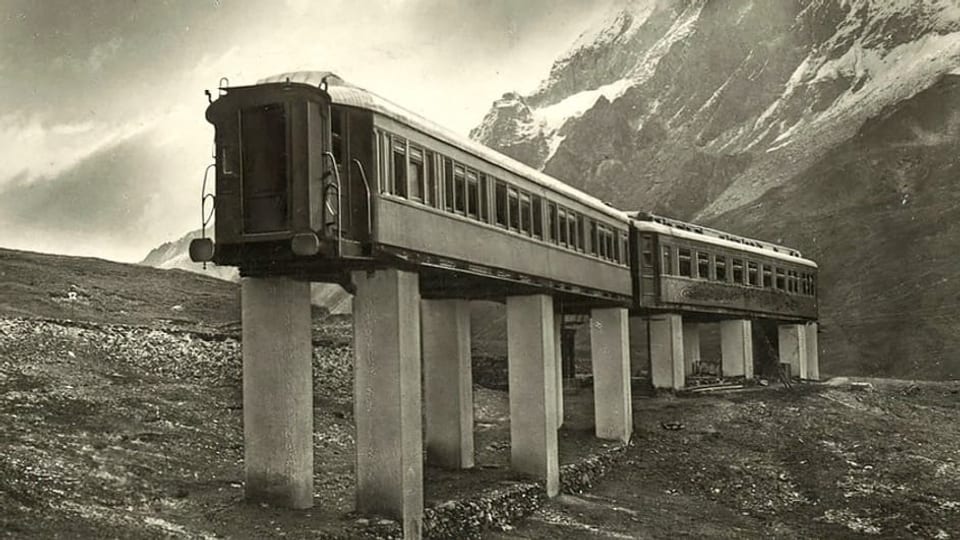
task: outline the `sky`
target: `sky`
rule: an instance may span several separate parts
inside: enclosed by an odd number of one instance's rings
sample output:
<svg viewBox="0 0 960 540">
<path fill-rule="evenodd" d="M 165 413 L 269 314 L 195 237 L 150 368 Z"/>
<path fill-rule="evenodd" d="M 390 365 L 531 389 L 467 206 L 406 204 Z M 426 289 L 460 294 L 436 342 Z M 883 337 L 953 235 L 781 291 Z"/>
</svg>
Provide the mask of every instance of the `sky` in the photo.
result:
<svg viewBox="0 0 960 540">
<path fill-rule="evenodd" d="M 205 89 L 214 90 L 222 76 L 232 85 L 251 84 L 263 76 L 294 70 L 331 70 L 352 83 L 367 88 L 464 135 L 479 122 L 494 99 L 508 91 L 530 92 L 548 73 L 552 63 L 615 0 L 293 0 L 266 2 L 218 0 L 0 0 L 0 189 L 0 247 L 85 255 L 133 262 L 141 260 L 151 248 L 199 226 L 199 192 L 204 167 L 210 162 L 213 129 L 204 119 Z"/>
</svg>

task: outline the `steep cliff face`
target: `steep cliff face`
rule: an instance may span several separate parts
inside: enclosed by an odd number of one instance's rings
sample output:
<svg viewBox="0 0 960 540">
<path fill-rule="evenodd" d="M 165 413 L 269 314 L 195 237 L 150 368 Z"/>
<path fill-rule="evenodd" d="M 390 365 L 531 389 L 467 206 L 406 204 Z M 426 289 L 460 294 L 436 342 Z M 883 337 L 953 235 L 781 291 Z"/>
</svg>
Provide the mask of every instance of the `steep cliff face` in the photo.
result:
<svg viewBox="0 0 960 540">
<path fill-rule="evenodd" d="M 546 158 L 515 153 L 515 157 L 623 208 L 639 208 L 727 228 L 735 232 L 794 245 L 821 262 L 824 365 L 827 371 L 926 376 L 960 376 L 960 360 L 951 355 L 960 347 L 960 330 L 950 314 L 960 309 L 960 283 L 952 283 L 960 263 L 947 255 L 960 247 L 960 231 L 944 216 L 957 215 L 958 105 L 957 75 L 960 71 L 960 7 L 950 0 L 899 1 L 633 0 L 620 5 L 599 27 L 587 30 L 567 54 L 556 61 L 549 77 L 530 96 L 521 96 L 524 129 L 508 129 L 522 122 L 510 108 L 494 108 L 474 134 L 481 142 L 510 154 L 527 143 L 547 147 Z"/>
</svg>

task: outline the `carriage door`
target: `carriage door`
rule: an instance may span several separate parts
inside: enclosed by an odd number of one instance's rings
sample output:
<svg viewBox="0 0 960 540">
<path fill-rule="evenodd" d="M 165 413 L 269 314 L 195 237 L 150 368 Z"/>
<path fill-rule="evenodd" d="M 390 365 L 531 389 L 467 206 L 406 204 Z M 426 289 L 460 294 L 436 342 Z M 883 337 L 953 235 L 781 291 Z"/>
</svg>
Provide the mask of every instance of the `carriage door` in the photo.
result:
<svg viewBox="0 0 960 540">
<path fill-rule="evenodd" d="M 640 235 L 639 265 L 640 271 L 640 284 L 641 304 L 645 306 L 652 306 L 656 304 L 658 293 L 657 287 L 658 283 L 656 269 L 657 271 L 657 245 L 654 234 L 642 233 Z"/>
</svg>

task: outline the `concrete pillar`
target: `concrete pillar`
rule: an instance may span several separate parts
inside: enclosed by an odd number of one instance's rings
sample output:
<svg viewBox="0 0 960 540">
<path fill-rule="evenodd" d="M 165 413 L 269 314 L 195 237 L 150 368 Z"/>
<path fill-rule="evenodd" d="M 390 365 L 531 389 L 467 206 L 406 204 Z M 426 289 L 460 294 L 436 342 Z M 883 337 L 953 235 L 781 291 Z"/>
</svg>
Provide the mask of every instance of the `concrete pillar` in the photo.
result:
<svg viewBox="0 0 960 540">
<path fill-rule="evenodd" d="M 474 429 L 470 329 L 470 303 L 465 300 L 422 300 L 421 305 L 422 331 L 426 456 L 429 464 L 451 469 L 466 469 L 474 466 Z"/>
<path fill-rule="evenodd" d="M 748 320 L 727 320 L 721 322 L 721 341 L 722 373 L 723 377 L 731 377 L 742 376 L 748 379 L 752 379 L 754 375 L 753 370 L 754 365 L 752 335 L 752 322 Z"/>
<path fill-rule="evenodd" d="M 818 323 L 812 322 L 806 325 L 805 334 L 806 332 L 806 350 L 807 356 L 806 369 L 806 373 L 804 378 L 812 380 L 820 380 L 819 361 L 818 334 Z"/>
<path fill-rule="evenodd" d="M 613 439 L 628 442 L 633 431 L 629 344 L 628 310 L 621 308 L 610 309 L 595 309 L 591 311 L 590 331 L 594 395 L 595 421 L 596 437 L 603 439 Z"/>
<path fill-rule="evenodd" d="M 313 392 L 310 291 L 308 282 L 293 281 L 287 278 L 243 278 L 241 282 L 245 493 L 246 499 L 293 508 L 310 508 L 313 504 Z"/>
<path fill-rule="evenodd" d="M 780 362 L 790 364 L 791 376 L 803 378 L 806 376 L 806 359 L 807 355 L 806 351 L 807 345 L 805 326 L 801 324 L 789 324 L 787 325 L 780 325 L 778 329 L 779 352 Z"/>
<path fill-rule="evenodd" d="M 555 351 L 553 298 L 546 295 L 508 296 L 507 304 L 508 365 L 511 443 L 511 466 L 515 471 L 531 475 L 545 483 L 547 495 L 552 497 L 559 492 L 559 472 L 557 435 L 556 358 Z"/>
<path fill-rule="evenodd" d="M 359 513 L 384 515 L 402 521 L 405 538 L 420 538 L 423 512 L 423 466 L 421 408 L 421 365 L 420 300 L 418 274 L 410 272 L 388 269 L 368 272 L 359 270 L 351 275 L 357 288 L 353 307 L 354 327 L 354 393 L 356 432 L 356 508 Z"/>
<path fill-rule="evenodd" d="M 563 324 L 563 318 L 562 314 L 556 313 L 554 319 L 554 342 L 555 344 L 554 353 L 556 369 L 556 388 L 557 402 L 556 406 L 557 416 L 557 428 L 559 429 L 563 424 L 564 415 L 563 400 L 563 368 L 562 355 L 563 345 L 561 340 Z"/>
<path fill-rule="evenodd" d="M 684 322 L 682 326 L 683 338 L 683 351 L 685 371 L 686 376 L 694 373 L 694 367 L 700 363 L 701 357 L 700 332 L 700 327 L 698 323 L 690 323 Z"/>
<path fill-rule="evenodd" d="M 673 389 L 682 389 L 685 384 L 683 353 L 682 317 L 677 314 L 664 314 L 650 317 L 649 322 L 649 343 L 652 385 L 656 388 Z"/>
</svg>

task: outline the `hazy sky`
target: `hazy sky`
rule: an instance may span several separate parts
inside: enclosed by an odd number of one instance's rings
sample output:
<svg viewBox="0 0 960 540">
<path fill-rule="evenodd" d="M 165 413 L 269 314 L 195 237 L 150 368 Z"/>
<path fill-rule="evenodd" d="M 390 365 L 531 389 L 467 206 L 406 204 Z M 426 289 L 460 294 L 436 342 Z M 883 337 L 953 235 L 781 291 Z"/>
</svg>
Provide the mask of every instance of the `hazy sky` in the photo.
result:
<svg viewBox="0 0 960 540">
<path fill-rule="evenodd" d="M 208 162 L 213 129 L 204 121 L 205 89 L 214 89 L 220 77 L 227 77 L 231 84 L 248 84 L 273 73 L 305 69 L 331 69 L 346 78 L 464 134 L 479 121 L 494 99 L 509 90 L 530 91 L 547 73 L 551 64 L 597 16 L 604 14 L 614 0 L 342 0 L 273 2 L 194 0 L 0 0 L 0 198 L 0 246 L 95 255 L 122 260 L 139 260 L 157 241 L 172 240 L 198 224 L 196 203 L 203 166 Z M 52 201 L 59 205 L 56 223 L 31 223 L 29 216 L 49 210 Z M 54 201 L 60 182 L 69 182 L 72 201 Z M 16 205 L 12 198 L 22 198 L 34 205 Z"/>
</svg>

